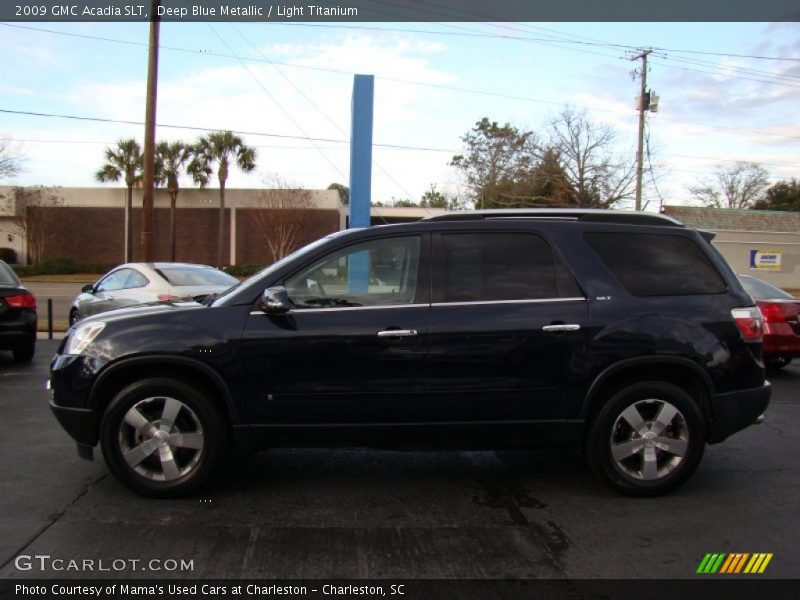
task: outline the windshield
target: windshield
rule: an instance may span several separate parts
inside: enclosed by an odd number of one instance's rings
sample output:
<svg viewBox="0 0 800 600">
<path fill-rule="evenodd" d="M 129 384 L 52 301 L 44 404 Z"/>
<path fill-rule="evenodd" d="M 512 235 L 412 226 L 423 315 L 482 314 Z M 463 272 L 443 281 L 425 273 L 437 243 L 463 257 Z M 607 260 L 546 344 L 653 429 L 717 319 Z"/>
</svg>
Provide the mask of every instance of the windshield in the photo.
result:
<svg viewBox="0 0 800 600">
<path fill-rule="evenodd" d="M 179 287 L 190 286 L 224 286 L 229 287 L 239 282 L 236 278 L 219 270 L 209 267 L 175 266 L 170 266 L 157 269 L 171 285 Z"/>
<path fill-rule="evenodd" d="M 794 297 L 786 292 L 775 286 L 757 278 L 750 276 L 739 276 L 745 290 L 755 299 L 794 299 Z"/>
<path fill-rule="evenodd" d="M 261 279 L 281 268 L 293 260 L 311 252 L 329 241 L 329 240 L 353 230 L 344 230 L 319 239 L 299 249 L 265 268 L 221 293 L 216 297 L 212 305 L 217 305 L 223 299 L 229 296 L 234 292 L 238 291 L 245 290 L 260 283 Z"/>
</svg>

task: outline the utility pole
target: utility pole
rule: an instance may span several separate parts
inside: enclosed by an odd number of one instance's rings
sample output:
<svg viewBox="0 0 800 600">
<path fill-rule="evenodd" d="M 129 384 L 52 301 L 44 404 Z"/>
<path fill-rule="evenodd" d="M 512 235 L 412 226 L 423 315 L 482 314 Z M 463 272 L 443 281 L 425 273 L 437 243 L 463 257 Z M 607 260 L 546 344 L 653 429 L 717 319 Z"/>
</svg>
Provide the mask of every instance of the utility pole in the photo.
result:
<svg viewBox="0 0 800 600">
<path fill-rule="evenodd" d="M 154 234 L 153 230 L 154 214 L 154 167 L 157 91 L 159 34 L 160 20 L 158 16 L 158 8 L 161 0 L 152 0 L 151 5 L 147 87 L 144 147 L 143 152 L 143 196 L 141 242 L 142 246 L 142 260 L 151 263 L 154 259 Z"/>
<path fill-rule="evenodd" d="M 641 211 L 642 207 L 642 190 L 643 168 L 644 140 L 645 114 L 648 109 L 648 103 L 646 99 L 647 57 L 653 51 L 648 49 L 631 58 L 632 61 L 642 59 L 642 66 L 640 76 L 641 83 L 640 94 L 638 102 L 639 120 L 637 154 L 636 158 L 637 162 L 636 186 L 635 195 L 635 211 Z"/>
</svg>

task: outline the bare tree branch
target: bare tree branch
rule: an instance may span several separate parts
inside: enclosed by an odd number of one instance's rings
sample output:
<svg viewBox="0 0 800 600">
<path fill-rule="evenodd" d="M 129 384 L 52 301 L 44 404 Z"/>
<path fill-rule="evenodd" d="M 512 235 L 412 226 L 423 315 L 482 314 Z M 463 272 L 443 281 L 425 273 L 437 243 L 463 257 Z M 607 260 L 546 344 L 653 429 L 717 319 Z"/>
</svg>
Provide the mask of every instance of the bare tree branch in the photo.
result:
<svg viewBox="0 0 800 600">
<path fill-rule="evenodd" d="M 763 198 L 769 183 L 769 174 L 759 163 L 743 161 L 738 161 L 731 166 L 716 166 L 713 181 L 701 181 L 698 185 L 689 187 L 690 193 L 703 204 L 710 207 L 736 209 L 748 208 Z"/>
<path fill-rule="evenodd" d="M 5 137 L 0 135 L 0 180 L 13 177 L 17 175 L 21 172 L 23 163 L 25 158 L 20 147 L 14 144 Z"/>
<path fill-rule="evenodd" d="M 312 193 L 308 190 L 289 187 L 284 180 L 275 177 L 271 189 L 265 189 L 259 193 L 257 201 L 257 210 L 252 211 L 252 219 L 258 242 L 269 251 L 270 260 L 274 262 L 284 257 L 305 243 L 315 228 L 315 211 L 317 204 Z"/>
</svg>

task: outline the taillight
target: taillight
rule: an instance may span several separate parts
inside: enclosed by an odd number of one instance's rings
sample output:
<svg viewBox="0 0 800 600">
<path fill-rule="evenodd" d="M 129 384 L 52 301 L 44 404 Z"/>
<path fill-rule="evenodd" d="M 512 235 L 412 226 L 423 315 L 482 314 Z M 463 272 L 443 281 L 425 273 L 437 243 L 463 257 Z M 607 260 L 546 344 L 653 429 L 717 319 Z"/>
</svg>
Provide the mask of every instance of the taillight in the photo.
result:
<svg viewBox="0 0 800 600">
<path fill-rule="evenodd" d="M 759 307 L 762 313 L 765 323 L 780 323 L 786 321 L 786 315 L 780 305 L 774 303 L 770 304 L 763 303 Z"/>
<path fill-rule="evenodd" d="M 758 307 L 749 307 L 745 308 L 736 308 L 731 310 L 732 316 L 741 333 L 743 338 L 747 340 L 760 340 L 763 338 L 764 326 L 764 319 Z"/>
<path fill-rule="evenodd" d="M 158 294 L 157 298 L 158 298 L 159 301 L 167 302 L 165 301 L 173 301 L 179 299 L 179 297 L 174 295 L 168 294 Z"/>
<path fill-rule="evenodd" d="M 3 298 L 11 308 L 34 309 L 36 308 L 36 300 L 34 294 L 29 293 L 7 297 Z"/>
</svg>

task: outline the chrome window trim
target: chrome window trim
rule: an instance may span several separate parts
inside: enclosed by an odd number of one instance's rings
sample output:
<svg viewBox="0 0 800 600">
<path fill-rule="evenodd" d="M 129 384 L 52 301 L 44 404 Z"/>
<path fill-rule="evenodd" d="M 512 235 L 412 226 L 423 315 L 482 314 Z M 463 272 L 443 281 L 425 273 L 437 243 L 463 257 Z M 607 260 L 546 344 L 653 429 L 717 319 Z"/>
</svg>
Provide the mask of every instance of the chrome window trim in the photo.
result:
<svg viewBox="0 0 800 600">
<path fill-rule="evenodd" d="M 361 306 L 343 307 L 315 308 L 293 308 L 289 313 L 312 313 L 327 312 L 350 311 L 389 309 L 412 308 L 428 308 L 430 304 L 397 304 L 395 305 Z M 261 315 L 268 314 L 259 310 L 249 312 L 252 315 Z"/>
<path fill-rule="evenodd" d="M 457 306 L 480 305 L 511 304 L 523 304 L 544 303 L 563 302 L 586 301 L 586 298 L 582 297 L 569 297 L 567 298 L 554 298 L 532 299 L 499 300 L 489 301 L 474 301 L 452 302 L 438 302 L 432 303 L 432 306 Z"/>
<path fill-rule="evenodd" d="M 580 301 L 585 302 L 587 298 L 581 297 L 528 299 L 508 300 L 482 301 L 448 302 L 436 302 L 429 304 L 407 304 L 368 306 L 341 307 L 319 308 L 304 308 L 292 309 L 291 312 L 306 313 L 364 310 L 412 308 L 481 305 L 510 304 L 531 304 L 561 302 L 576 302 Z M 250 315 L 262 315 L 267 313 L 258 310 L 250 312 Z"/>
</svg>

